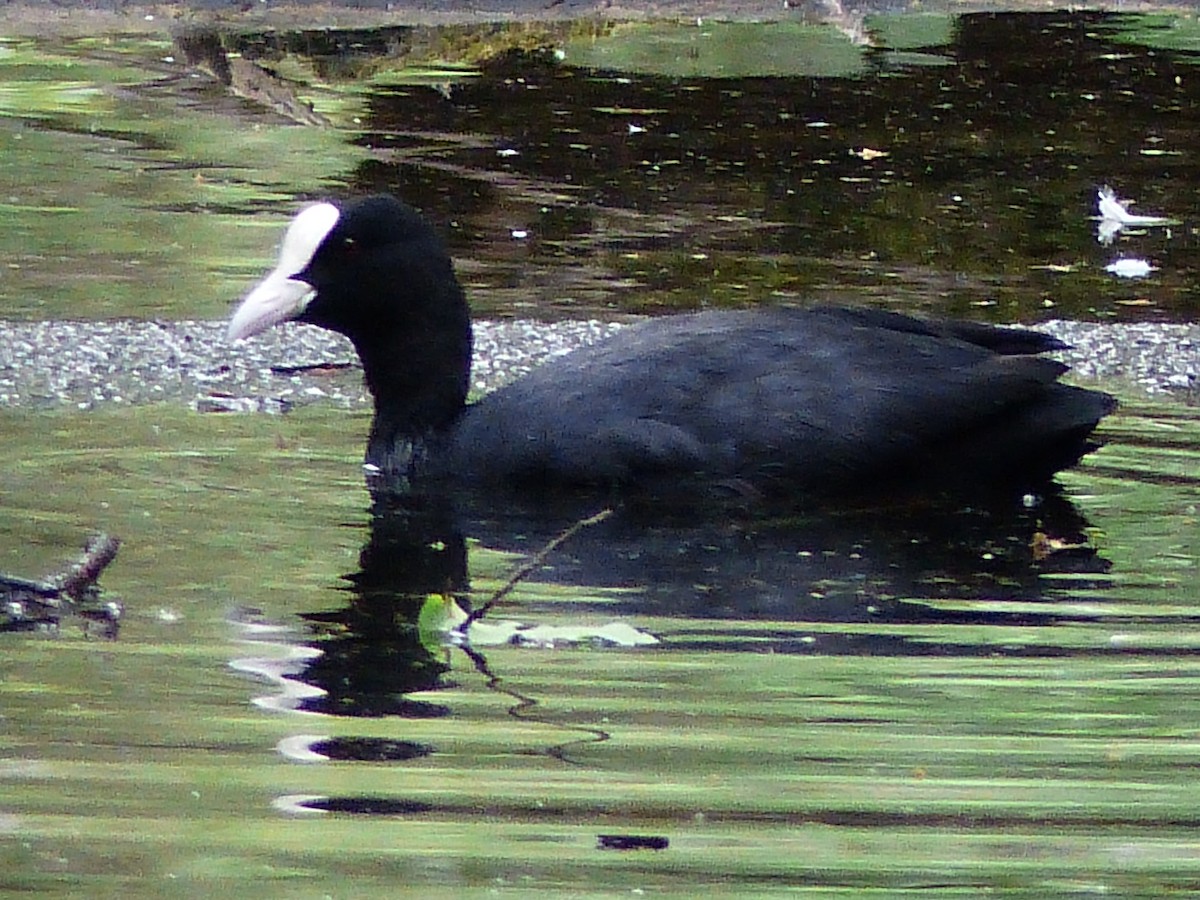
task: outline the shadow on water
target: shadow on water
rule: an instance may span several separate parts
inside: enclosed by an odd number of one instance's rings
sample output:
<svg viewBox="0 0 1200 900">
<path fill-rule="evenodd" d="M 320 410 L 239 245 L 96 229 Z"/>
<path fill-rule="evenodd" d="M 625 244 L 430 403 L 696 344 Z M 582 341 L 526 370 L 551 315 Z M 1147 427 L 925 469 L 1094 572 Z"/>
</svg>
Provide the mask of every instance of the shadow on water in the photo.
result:
<svg viewBox="0 0 1200 900">
<path fill-rule="evenodd" d="M 996 653 L 995 646 L 916 643 L 871 632 L 811 635 L 806 624 L 1051 625 L 1077 620 L 1080 614 L 1055 610 L 1054 576 L 1071 576 L 1074 588 L 1105 588 L 1110 564 L 1088 541 L 1086 520 L 1062 492 L 1053 488 L 1029 504 L 926 505 L 913 509 L 830 512 L 796 521 L 729 520 L 707 524 L 667 523 L 626 507 L 559 540 L 595 501 L 571 501 L 550 512 L 506 498 L 504 506 L 467 494 L 380 499 L 375 503 L 359 570 L 344 577 L 351 600 L 338 610 L 303 615 L 321 635 L 315 645 L 323 654 L 305 667 L 304 679 L 326 693 L 303 704 L 305 709 L 347 715 L 442 715 L 443 707 L 405 699 L 405 695 L 436 688 L 446 668 L 422 631 L 420 617 L 430 599 L 454 596 L 467 608 L 489 598 L 470 591 L 469 545 L 537 556 L 531 581 L 584 588 L 603 598 L 589 603 L 588 594 L 571 602 L 575 614 L 683 620 L 728 620 L 744 626 L 724 640 L 688 638 L 685 625 L 661 648 L 742 652 L 902 655 Z M 1021 652 L 1054 655 L 1062 648 L 1023 647 Z M 975 609 L 938 608 L 936 602 L 951 599 Z M 1023 603 L 1020 612 L 1004 608 L 1015 599 Z M 526 613 L 537 613 L 537 602 L 521 605 Z M 505 615 L 502 603 L 487 615 Z"/>
<path fill-rule="evenodd" d="M 509 705 L 509 715 L 525 724 L 542 722 L 537 689 L 509 683 L 504 663 L 492 667 L 489 646 L 475 644 L 477 633 L 511 610 L 470 588 L 469 554 L 480 547 L 534 555 L 533 581 L 585 588 L 570 604 L 569 618 L 581 620 L 603 616 L 670 623 L 670 634 L 638 634 L 657 651 L 724 653 L 732 666 L 745 653 L 912 657 L 1051 657 L 1072 652 L 1062 647 L 1031 644 L 1011 648 L 966 640 L 923 641 L 886 633 L 891 626 L 963 626 L 1028 628 L 1091 621 L 1095 616 L 1055 607 L 1054 577 L 1069 576 L 1075 589 L 1105 590 L 1110 564 L 1089 542 L 1087 521 L 1055 485 L 1037 498 L 975 505 L 951 503 L 857 511 L 831 511 L 784 522 L 733 518 L 693 525 L 624 505 L 600 521 L 577 527 L 594 499 L 568 498 L 550 506 L 464 493 L 376 498 L 357 570 L 345 576 L 347 600 L 340 608 L 301 614 L 311 633 L 280 683 L 296 709 L 341 718 L 436 719 L 455 715 L 453 700 L 439 701 L 439 694 L 457 687 L 464 671 L 452 674 L 451 656 L 459 653 Z M 288 758 L 400 762 L 437 754 L 436 747 L 418 742 L 354 737 L 300 736 L 280 745 Z M 431 812 L 437 805 L 408 798 L 356 794 L 281 798 L 288 809 L 389 816 Z M 580 747 L 610 740 L 603 724 L 571 725 L 572 738 L 529 750 L 573 766 Z M 551 648 L 562 631 L 524 631 L 517 625 L 505 633 L 504 644 Z M 565 641 L 601 647 L 623 645 L 600 630 L 582 630 Z M 462 603 L 458 620 L 427 622 L 428 611 Z M 690 632 L 688 621 L 718 621 L 716 630 Z M 521 603 L 521 616 L 538 616 L 538 603 Z M 938 601 L 950 598 L 958 605 L 939 609 Z"/>
</svg>

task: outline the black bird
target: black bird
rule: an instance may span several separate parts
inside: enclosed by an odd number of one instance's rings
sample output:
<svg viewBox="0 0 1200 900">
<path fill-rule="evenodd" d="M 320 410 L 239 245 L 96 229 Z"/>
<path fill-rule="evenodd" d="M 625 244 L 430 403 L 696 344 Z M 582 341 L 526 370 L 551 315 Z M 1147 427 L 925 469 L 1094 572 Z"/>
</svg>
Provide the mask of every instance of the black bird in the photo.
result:
<svg viewBox="0 0 1200 900">
<path fill-rule="evenodd" d="M 359 354 L 376 407 L 365 458 L 373 483 L 402 493 L 425 484 L 505 484 L 523 489 L 582 488 L 645 496 L 711 497 L 725 494 L 796 504 L 855 495 L 876 499 L 885 491 L 953 492 L 1033 489 L 1093 449 L 1093 429 L 1117 404 L 1108 394 L 1059 383 L 1067 366 L 1038 354 L 1066 346 L 1041 333 L 972 323 L 927 321 L 881 310 L 832 308 L 709 311 L 645 321 L 553 361 L 473 404 L 466 404 L 472 348 L 470 313 L 447 251 L 431 227 L 414 209 L 387 195 L 346 204 L 320 203 L 299 212 L 285 235 L 277 267 L 245 298 L 228 325 L 231 339 L 246 338 L 286 319 L 309 323 L 347 335 Z"/>
</svg>

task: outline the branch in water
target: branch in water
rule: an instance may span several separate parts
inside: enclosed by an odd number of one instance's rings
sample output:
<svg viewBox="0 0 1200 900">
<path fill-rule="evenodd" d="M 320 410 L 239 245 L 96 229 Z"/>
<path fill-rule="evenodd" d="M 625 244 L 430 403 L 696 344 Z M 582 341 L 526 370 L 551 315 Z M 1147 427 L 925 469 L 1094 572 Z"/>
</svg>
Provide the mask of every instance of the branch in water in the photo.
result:
<svg viewBox="0 0 1200 900">
<path fill-rule="evenodd" d="M 515 572 L 503 586 L 495 592 L 489 600 L 478 608 L 472 611 L 456 631 L 465 639 L 471 625 L 485 615 L 497 604 L 513 591 L 518 584 L 524 580 L 534 571 L 542 566 L 549 554 L 584 528 L 597 524 L 612 515 L 612 509 L 606 508 L 595 514 L 576 522 L 550 541 Z"/>
<path fill-rule="evenodd" d="M 64 607 L 91 623 L 98 623 L 102 634 L 114 638 L 123 610 L 118 600 L 101 602 L 98 580 L 102 572 L 116 557 L 120 544 L 118 538 L 102 533 L 90 538 L 80 558 L 65 571 L 41 582 L 0 573 L 0 601 L 5 605 L 0 611 L 0 630 L 19 630 L 42 627 L 56 627 Z"/>
<path fill-rule="evenodd" d="M 96 584 L 102 572 L 116 557 L 120 544 L 120 539 L 107 534 L 101 533 L 92 537 L 85 546 L 83 555 L 72 567 L 52 580 L 58 585 L 58 589 L 77 603 L 87 599 L 93 599 L 98 588 Z"/>
</svg>

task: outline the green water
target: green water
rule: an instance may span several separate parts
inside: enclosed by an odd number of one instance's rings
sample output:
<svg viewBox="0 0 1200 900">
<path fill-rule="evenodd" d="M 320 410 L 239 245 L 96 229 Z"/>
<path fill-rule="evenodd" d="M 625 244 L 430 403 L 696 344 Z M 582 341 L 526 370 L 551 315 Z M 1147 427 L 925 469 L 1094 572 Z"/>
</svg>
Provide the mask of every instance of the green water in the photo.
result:
<svg viewBox="0 0 1200 900">
<path fill-rule="evenodd" d="M 0 413 L 0 570 L 33 577 L 62 568 L 92 531 L 107 530 L 125 541 L 102 586 L 126 607 L 117 640 L 88 636 L 74 618 L 55 631 L 0 634 L 0 893 L 75 896 L 595 896 L 720 894 L 1159 897 L 1194 893 L 1200 880 L 1195 828 L 1198 697 L 1197 411 L 1131 396 L 1105 429 L 1106 447 L 1061 480 L 1084 525 L 1084 568 L 1030 564 L 1028 536 L 968 535 L 944 557 L 919 540 L 902 554 L 887 523 L 860 541 L 797 544 L 790 556 L 828 557 L 827 579 L 782 564 L 766 535 L 730 526 L 740 552 L 662 572 L 584 587 L 564 579 L 570 546 L 488 618 L 554 626 L 624 622 L 659 639 L 653 646 L 483 647 L 490 678 L 457 649 L 359 641 L 350 623 L 370 611 L 347 580 L 374 535 L 358 467 L 366 415 L 311 406 L 286 417 L 199 415 L 177 407 Z M 1177 311 L 1190 264 L 1190 242 L 1153 238 L 1171 270 L 1140 286 L 1100 279 L 1087 195 L 1058 220 L 1048 211 L 1092 177 L 1045 150 L 1047 121 L 1031 114 L 1020 137 L 1003 138 L 1023 175 L 996 176 L 996 153 L 955 153 L 929 124 L 911 161 L 861 188 L 844 148 L 811 166 L 816 205 L 798 206 L 767 160 L 738 167 L 724 136 L 688 138 L 724 155 L 707 183 L 638 168 L 641 158 L 597 155 L 570 173 L 546 170 L 556 153 L 497 157 L 518 129 L 487 121 L 545 94 L 511 87 L 513 67 L 545 75 L 544 57 L 515 57 L 448 91 L 428 58 L 412 77 L 371 69 L 367 83 L 299 58 L 327 127 L 296 126 L 215 94 L 159 84 L 170 45 L 110 39 L 56 46 L 12 44 L 0 55 L 6 274 L 0 299 L 6 317 L 219 317 L 270 257 L 279 226 L 298 199 L 338 186 L 405 188 L 445 223 L 481 307 L 558 315 L 620 306 L 640 283 L 651 306 L 669 306 L 682 290 L 744 301 L 807 291 L 872 301 L 891 283 L 901 298 L 1004 318 L 1039 307 L 1054 289 L 1086 298 L 1078 314 L 1121 317 Z M 1113 20 L 1063 18 L 941 23 L 901 47 L 954 58 L 977 44 L 927 48 L 925 34 L 975 36 L 1109 33 Z M 245 671 L 319 672 L 300 648 L 364 656 L 324 685 L 342 706 L 338 715 L 284 709 L 289 682 Z M 672 82 L 604 75 L 602 110 L 587 93 L 565 113 L 597 130 L 572 142 L 595 140 L 616 109 L 660 109 Z M 278 749 L 315 740 L 409 742 L 433 751 L 408 760 L 299 762 Z M 1107 173 L 1168 197 L 1184 163 L 1134 152 L 1106 156 Z M 478 601 L 497 588 L 518 558 L 472 542 L 469 575 Z M 995 199 L 985 216 L 936 209 L 947 180 L 944 165 Z M 799 74 L 812 97 L 884 90 L 875 82 Z M 667 838 L 662 850 L 599 850 L 601 834 Z M 783 91 L 772 79 L 718 88 L 740 115 L 731 90 L 766 98 Z M 424 705 L 420 716 L 349 708 L 365 699 Z M 434 688 L 403 693 L 390 686 L 411 664 Z M 1030 265 L 1049 259 L 1078 266 L 1056 283 Z M 535 221 L 545 236 L 532 246 L 513 241 L 510 228 Z M 612 545 L 613 581 L 638 548 Z M 851 221 L 846 190 L 871 192 Z M 791 214 L 779 231 L 754 209 Z M 396 166 L 381 161 L 384 144 L 407 152 Z M 1163 134 L 1187 109 L 1162 108 Z M 1067 114 L 1092 104 L 1068 92 Z M 1190 91 L 1189 60 L 1172 61 Z M 785 237 L 815 236 L 802 254 Z M 1004 203 L 1037 188 L 1036 202 Z M 882 568 L 855 568 L 878 553 Z"/>
<path fill-rule="evenodd" d="M 597 894 L 636 889 L 685 896 L 698 890 L 844 892 L 917 890 L 970 894 L 982 887 L 1031 897 L 1103 889 L 1127 896 L 1158 896 L 1193 885 L 1197 677 L 1195 484 L 1154 485 L 1129 477 L 1123 459 L 1140 440 L 1134 418 L 1114 423 L 1112 444 L 1066 483 L 1093 520 L 1096 543 L 1115 566 L 1109 584 L 1076 590 L 1068 578 L 1049 590 L 1056 623 L 846 623 L 627 616 L 664 643 L 638 650 L 487 648 L 498 691 L 455 650 L 440 690 L 412 695 L 449 708 L 441 718 L 317 716 L 264 710 L 249 702 L 277 688 L 234 671 L 233 660 L 283 655 L 290 636 L 249 634 L 230 620 L 238 606 L 253 603 L 267 620 L 291 625 L 292 643 L 304 633 L 290 614 L 339 609 L 346 601 L 337 574 L 352 571 L 367 530 L 365 494 L 357 482 L 358 435 L 346 431 L 343 413 L 227 418 L 152 408 L 83 415 L 4 417 L 5 479 L 6 569 L 52 567 L 80 533 L 101 527 L 123 535 L 125 547 L 104 581 L 128 609 L 118 640 L 85 639 L 70 620 L 57 635 L 8 634 L 2 668 L 5 887 L 12 890 L 162 896 L 220 893 L 263 896 L 550 891 Z M 276 743 L 294 734 L 417 742 L 435 751 L 410 762 L 289 763 L 274 750 Z M 825 635 L 889 637 L 934 650 L 875 655 L 763 652 L 792 637 L 820 641 Z M 548 624 L 579 622 L 577 597 L 530 584 L 496 615 Z M 276 803 L 293 796 L 336 798 L 384 813 L 283 814 Z M 664 835 L 669 849 L 623 853 L 596 849 L 599 834 Z M 949 598 L 909 601 L 992 613 L 1042 604 Z M 485 594 L 506 563 L 479 552 L 475 586 Z M 1171 451 L 1140 448 L 1142 463 L 1166 471 Z M 427 804 L 405 815 L 394 804 Z"/>
</svg>

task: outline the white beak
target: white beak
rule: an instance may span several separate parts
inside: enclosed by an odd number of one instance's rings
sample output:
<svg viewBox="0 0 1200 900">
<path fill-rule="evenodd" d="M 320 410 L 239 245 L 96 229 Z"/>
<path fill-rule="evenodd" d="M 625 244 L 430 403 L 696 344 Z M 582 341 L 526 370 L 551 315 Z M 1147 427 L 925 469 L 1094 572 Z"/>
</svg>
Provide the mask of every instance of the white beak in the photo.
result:
<svg viewBox="0 0 1200 900">
<path fill-rule="evenodd" d="M 314 292 L 307 283 L 290 278 L 280 270 L 276 268 L 245 297 L 230 320 L 227 335 L 230 340 L 244 339 L 255 335 L 280 322 L 292 319 L 302 311 Z"/>
<path fill-rule="evenodd" d="M 244 339 L 259 333 L 276 324 L 297 317 L 316 294 L 311 285 L 295 277 L 305 269 L 324 240 L 336 225 L 341 212 L 330 203 L 319 203 L 302 210 L 293 220 L 284 237 L 275 269 L 246 295 L 230 320 L 227 333 L 230 340 Z"/>
</svg>

